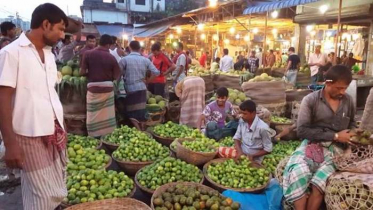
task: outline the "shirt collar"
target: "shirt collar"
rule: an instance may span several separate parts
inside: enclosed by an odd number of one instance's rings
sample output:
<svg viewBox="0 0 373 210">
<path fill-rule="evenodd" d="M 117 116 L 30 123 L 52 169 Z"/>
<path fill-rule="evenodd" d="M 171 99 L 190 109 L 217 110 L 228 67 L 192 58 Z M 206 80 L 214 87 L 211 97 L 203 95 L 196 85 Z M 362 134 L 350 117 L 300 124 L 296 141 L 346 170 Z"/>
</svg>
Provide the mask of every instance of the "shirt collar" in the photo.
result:
<svg viewBox="0 0 373 210">
<path fill-rule="evenodd" d="M 251 124 L 249 129 L 251 133 L 252 132 L 256 129 L 259 119 L 258 116 L 255 116 L 253 123 Z M 240 119 L 241 121 L 242 122 L 246 124 L 248 128 L 249 124 L 249 123 L 246 122 L 242 119 Z"/>
<path fill-rule="evenodd" d="M 130 55 L 136 55 L 141 56 L 141 54 L 137 52 L 131 52 Z"/>
<path fill-rule="evenodd" d="M 101 46 L 98 46 L 97 49 L 98 50 L 109 52 L 109 49 L 106 48 Z"/>
<path fill-rule="evenodd" d="M 19 45 L 23 47 L 30 46 L 34 46 L 34 45 L 29 39 L 26 35 L 24 31 L 19 37 L 18 40 L 19 38 Z M 46 50 L 53 48 L 51 47 L 46 45 L 44 48 L 44 49 L 48 49 Z"/>
</svg>

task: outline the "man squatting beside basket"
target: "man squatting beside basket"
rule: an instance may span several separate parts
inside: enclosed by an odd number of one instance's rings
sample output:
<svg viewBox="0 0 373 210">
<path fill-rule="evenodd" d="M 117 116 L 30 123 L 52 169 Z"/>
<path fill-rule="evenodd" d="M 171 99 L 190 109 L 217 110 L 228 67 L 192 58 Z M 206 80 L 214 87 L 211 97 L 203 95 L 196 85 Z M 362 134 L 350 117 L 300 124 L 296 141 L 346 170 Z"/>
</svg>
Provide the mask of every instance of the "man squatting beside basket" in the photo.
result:
<svg viewBox="0 0 373 210">
<path fill-rule="evenodd" d="M 326 79 L 325 88 L 307 95 L 302 101 L 297 122 L 297 129 L 298 137 L 304 139 L 301 145 L 292 155 L 286 166 L 284 172 L 283 189 L 285 198 L 290 202 L 293 203 L 296 210 L 318 210 L 322 202 L 327 180 L 336 170 L 332 160 L 333 153 L 339 153 L 355 134 L 347 130 L 355 127 L 355 109 L 352 98 L 346 94 L 346 90 L 352 79 L 351 71 L 346 67 L 341 65 L 335 65 L 325 75 Z M 307 195 L 309 189 L 311 189 L 311 193 Z"/>
<path fill-rule="evenodd" d="M 31 30 L 22 34 L 19 38 L 0 51 L 0 130 L 3 135 L 6 150 L 4 159 L 8 167 L 12 169 L 21 169 L 21 181 L 23 205 L 23 210 L 48 210 L 55 209 L 67 195 L 65 179 L 66 153 L 66 144 L 67 138 L 63 121 L 63 110 L 55 86 L 57 79 L 57 68 L 51 47 L 64 37 L 64 31 L 68 24 L 68 20 L 63 11 L 53 4 L 46 3 L 39 6 L 33 11 L 31 21 Z"/>
</svg>

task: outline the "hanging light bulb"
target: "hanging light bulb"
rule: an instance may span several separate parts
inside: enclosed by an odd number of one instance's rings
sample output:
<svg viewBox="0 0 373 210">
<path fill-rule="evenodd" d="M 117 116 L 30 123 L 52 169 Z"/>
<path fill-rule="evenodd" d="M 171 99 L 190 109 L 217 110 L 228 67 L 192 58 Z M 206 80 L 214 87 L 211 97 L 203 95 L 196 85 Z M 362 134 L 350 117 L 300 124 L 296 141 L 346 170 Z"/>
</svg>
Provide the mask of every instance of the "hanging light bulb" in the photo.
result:
<svg viewBox="0 0 373 210">
<path fill-rule="evenodd" d="M 271 13 L 271 17 L 274 18 L 274 19 L 278 17 L 279 13 L 276 9 L 275 11 L 274 11 Z"/>
<path fill-rule="evenodd" d="M 312 30 L 314 31 L 311 31 L 310 33 L 312 37 L 316 35 L 316 31 Z"/>
<path fill-rule="evenodd" d="M 180 34 L 182 33 L 182 31 L 181 27 L 177 27 L 176 30 L 177 33 Z"/>
<path fill-rule="evenodd" d="M 143 47 L 144 46 L 144 42 L 142 41 L 140 41 L 140 46 Z"/>
<path fill-rule="evenodd" d="M 326 12 L 329 8 L 329 6 L 327 5 L 321 5 L 319 8 L 319 10 L 321 14 L 325 14 Z"/>
<path fill-rule="evenodd" d="M 312 25 L 307 25 L 306 27 L 306 31 L 309 32 L 311 32 L 313 30 L 314 26 Z"/>
<path fill-rule="evenodd" d="M 230 42 L 230 40 L 229 39 L 225 39 L 224 42 L 225 44 L 229 44 Z"/>
<path fill-rule="evenodd" d="M 154 44 L 156 42 L 153 40 L 151 40 L 151 44 Z"/>
<path fill-rule="evenodd" d="M 272 28 L 272 32 L 274 35 L 278 33 L 278 31 L 275 27 L 273 30 Z"/>
<path fill-rule="evenodd" d="M 250 39 L 248 35 L 244 37 L 244 41 L 249 41 Z"/>
<path fill-rule="evenodd" d="M 205 24 L 201 23 L 197 25 L 197 29 L 201 31 L 204 29 Z"/>
<path fill-rule="evenodd" d="M 240 35 L 238 34 L 236 34 L 235 38 L 238 39 L 240 39 Z"/>
<path fill-rule="evenodd" d="M 233 27 L 231 27 L 229 31 L 230 31 L 231 34 L 234 34 L 235 32 L 235 28 Z"/>
<path fill-rule="evenodd" d="M 174 39 L 174 35 L 172 34 L 170 34 L 169 37 L 170 39 Z"/>
<path fill-rule="evenodd" d="M 254 34 L 257 34 L 259 32 L 258 28 L 254 28 L 253 31 Z"/>
<path fill-rule="evenodd" d="M 123 40 L 128 40 L 128 35 L 127 34 L 123 34 L 122 36 Z"/>
<path fill-rule="evenodd" d="M 206 39 L 206 35 L 205 34 L 201 34 L 201 40 L 205 40 Z"/>
<path fill-rule="evenodd" d="M 216 41 L 220 40 L 219 39 L 219 36 L 216 34 L 213 35 L 213 40 Z"/>
<path fill-rule="evenodd" d="M 217 0 L 209 0 L 209 7 L 216 7 L 218 2 Z"/>
</svg>

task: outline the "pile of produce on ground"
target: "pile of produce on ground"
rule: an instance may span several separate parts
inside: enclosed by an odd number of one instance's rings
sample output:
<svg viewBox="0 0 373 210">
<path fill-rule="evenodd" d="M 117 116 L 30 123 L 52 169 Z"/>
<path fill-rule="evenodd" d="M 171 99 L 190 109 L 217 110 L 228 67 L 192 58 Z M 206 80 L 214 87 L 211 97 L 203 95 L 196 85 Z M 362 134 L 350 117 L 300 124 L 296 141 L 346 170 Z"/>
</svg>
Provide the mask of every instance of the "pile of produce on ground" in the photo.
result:
<svg viewBox="0 0 373 210">
<path fill-rule="evenodd" d="M 135 137 L 139 138 L 143 133 L 137 130 L 135 127 L 131 128 L 127 126 L 123 126 L 123 124 L 121 127 L 117 128 L 110 134 L 104 137 L 104 141 L 115 144 L 119 144 L 118 145 L 126 142 Z"/>
<path fill-rule="evenodd" d="M 249 189 L 258 188 L 263 186 L 268 183 L 270 173 L 266 169 L 262 168 L 256 168 L 251 166 L 251 163 L 246 156 L 242 156 L 237 163 L 232 159 L 228 159 L 222 162 L 217 163 L 213 163 L 207 167 L 207 174 L 210 179 L 215 182 L 226 187 L 235 188 L 245 188 Z"/>
<path fill-rule="evenodd" d="M 310 73 L 310 66 L 309 68 L 308 64 L 306 64 L 304 65 L 299 68 L 299 72 L 308 73 Z"/>
<path fill-rule="evenodd" d="M 222 71 L 216 71 L 215 74 L 222 75 L 235 76 L 239 76 L 243 75 L 247 73 L 246 71 L 242 71 L 231 69 L 230 70 L 226 72 Z"/>
<path fill-rule="evenodd" d="M 205 210 L 217 210 L 221 209 L 228 210 L 237 210 L 241 207 L 239 203 L 235 202 L 230 198 L 223 196 L 217 191 L 214 190 L 208 191 L 204 189 L 200 189 L 193 186 L 187 186 L 179 184 L 174 187 L 171 187 L 161 194 L 153 199 L 153 203 L 155 207 L 155 210 L 165 210 L 172 209 L 177 210 L 188 209 L 198 210 L 196 209 Z"/>
<path fill-rule="evenodd" d="M 76 172 L 71 175 L 67 177 L 67 184 L 68 196 L 64 201 L 69 204 L 76 204 L 99 200 L 125 197 L 129 196 L 131 192 L 134 188 L 134 181 L 122 172 L 99 170 L 84 170 L 82 171 Z"/>
<path fill-rule="evenodd" d="M 69 160 L 67 165 L 67 169 L 69 173 L 73 171 L 79 170 L 92 169 L 102 169 L 108 164 L 110 160 L 110 156 L 109 156 L 105 154 L 105 150 L 98 150 L 91 148 L 83 148 L 80 144 L 76 144 L 71 147 L 68 147 L 68 156 Z"/>
<path fill-rule="evenodd" d="M 193 129 L 185 125 L 181 125 L 168 121 L 167 123 L 163 124 L 156 125 L 153 129 L 154 133 L 159 136 L 162 137 L 181 138 L 183 138 L 191 136 Z"/>
<path fill-rule="evenodd" d="M 288 141 L 284 142 L 280 142 L 274 145 L 272 153 L 265 156 L 263 160 L 262 165 L 264 165 L 266 169 L 273 173 L 276 169 L 276 168 L 280 161 L 286 157 L 291 155 L 297 148 L 301 143 L 300 141 Z"/>
<path fill-rule="evenodd" d="M 229 100 L 232 104 L 239 105 L 246 100 L 250 99 L 245 95 L 245 93 L 239 90 L 228 88 L 229 94 Z M 213 101 L 217 99 L 216 93 L 213 97 L 211 97 L 209 101 Z"/>
<path fill-rule="evenodd" d="M 169 156 L 169 150 L 167 147 L 163 146 L 152 138 L 144 133 L 140 133 L 137 137 L 132 138 L 128 141 L 124 142 L 118 149 L 113 152 L 113 156 L 116 160 L 123 161 L 139 162 L 154 161 L 158 159 L 162 159 Z"/>
<path fill-rule="evenodd" d="M 231 136 L 227 137 L 226 137 L 220 140 L 219 143 L 221 147 L 234 147 L 234 143 L 235 145 L 233 137 L 229 137 Z"/>
<path fill-rule="evenodd" d="M 82 136 L 70 134 L 68 134 L 68 147 L 72 147 L 76 144 L 80 145 L 84 148 L 96 148 L 98 145 L 99 147 L 100 142 L 99 140 L 92 137 L 86 136 Z"/>
<path fill-rule="evenodd" d="M 372 133 L 368 131 L 359 130 L 355 130 L 356 134 L 356 136 L 353 136 L 351 140 L 352 142 L 364 145 L 373 145 L 373 140 Z"/>
<path fill-rule="evenodd" d="M 189 71 L 191 72 L 189 73 L 188 74 L 188 75 L 193 76 L 207 76 L 211 74 L 210 70 L 198 65 L 194 65 L 196 66 L 190 66 Z"/>
<path fill-rule="evenodd" d="M 154 112 L 162 110 L 166 108 L 166 99 L 159 95 L 154 95 L 150 93 L 152 92 L 147 91 L 147 102 L 146 109 L 151 112 Z"/>
<path fill-rule="evenodd" d="M 262 82 L 266 81 L 264 82 L 275 81 L 279 81 L 282 79 L 280 78 L 275 78 L 271 76 L 270 77 L 267 73 L 263 73 L 259 76 L 256 76 L 248 81 L 249 82 Z"/>
<path fill-rule="evenodd" d="M 60 71 L 63 77 L 60 86 L 60 90 L 62 93 L 65 89 L 65 84 L 70 85 L 70 86 L 74 88 L 72 89 L 82 96 L 86 97 L 87 87 L 87 78 L 84 76 L 80 76 L 79 62 L 71 60 L 66 63 L 66 65 L 62 67 L 61 71 Z"/>
<path fill-rule="evenodd" d="M 141 186 L 145 187 L 149 189 L 154 190 L 160 186 L 168 183 L 181 181 L 188 182 L 194 182 L 198 183 L 202 181 L 203 176 L 197 166 L 192 165 L 180 160 L 170 157 L 166 158 L 158 161 L 150 165 L 143 168 L 138 174 L 137 179 Z"/>
<path fill-rule="evenodd" d="M 288 124 L 292 123 L 293 122 L 292 120 L 285 117 L 281 117 L 272 115 L 271 118 L 271 122 L 275 123 Z"/>
</svg>

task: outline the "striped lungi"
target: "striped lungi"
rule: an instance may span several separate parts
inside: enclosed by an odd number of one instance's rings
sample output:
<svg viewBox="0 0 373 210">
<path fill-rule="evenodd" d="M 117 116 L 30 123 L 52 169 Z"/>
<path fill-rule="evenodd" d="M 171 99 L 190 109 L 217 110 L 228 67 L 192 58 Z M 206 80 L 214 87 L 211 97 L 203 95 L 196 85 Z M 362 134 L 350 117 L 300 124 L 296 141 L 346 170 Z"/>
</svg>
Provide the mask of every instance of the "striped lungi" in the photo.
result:
<svg viewBox="0 0 373 210">
<path fill-rule="evenodd" d="M 59 151 L 56 145 L 46 143 L 42 137 L 27 137 L 19 135 L 15 135 L 20 146 L 24 153 L 24 164 L 21 173 L 21 181 L 23 204 L 23 210 L 52 210 L 59 206 L 63 199 L 67 196 L 66 181 L 66 150 Z"/>
<path fill-rule="evenodd" d="M 180 124 L 187 125 L 194 128 L 198 128 L 198 122 L 201 115 L 205 106 L 205 83 L 203 79 L 199 77 L 186 77 L 182 83 L 180 100 L 181 104 L 180 119 Z"/>
<path fill-rule="evenodd" d="M 324 157 L 324 162 L 318 164 L 314 162 L 310 159 L 306 157 L 305 152 L 306 148 L 308 144 L 308 140 L 304 140 L 298 149 L 293 153 L 286 166 L 284 171 L 283 188 L 284 195 L 287 201 L 293 202 L 303 197 L 307 192 L 310 184 L 311 184 L 318 188 L 322 192 L 324 192 L 326 187 L 326 182 L 329 176 L 333 174 L 336 170 L 332 160 L 332 152 L 327 149 L 329 148 L 323 147 Z"/>
<path fill-rule="evenodd" d="M 93 93 L 89 91 L 87 93 L 87 127 L 88 135 L 94 137 L 98 137 L 106 135 L 112 133 L 116 127 L 115 106 L 114 91 L 109 92 L 105 93 Z M 93 86 L 91 82 L 87 85 L 90 87 L 96 86 L 97 87 L 105 87 L 95 83 Z M 113 86 L 113 82 L 102 82 L 107 84 L 111 83 L 111 86 Z"/>
<path fill-rule="evenodd" d="M 146 121 L 148 117 L 147 116 L 146 104 L 147 100 L 147 90 L 139 90 L 141 91 L 129 92 L 127 93 L 126 102 L 126 113 L 128 118 L 133 118 L 141 122 L 142 122 Z"/>
</svg>

